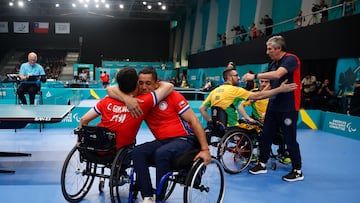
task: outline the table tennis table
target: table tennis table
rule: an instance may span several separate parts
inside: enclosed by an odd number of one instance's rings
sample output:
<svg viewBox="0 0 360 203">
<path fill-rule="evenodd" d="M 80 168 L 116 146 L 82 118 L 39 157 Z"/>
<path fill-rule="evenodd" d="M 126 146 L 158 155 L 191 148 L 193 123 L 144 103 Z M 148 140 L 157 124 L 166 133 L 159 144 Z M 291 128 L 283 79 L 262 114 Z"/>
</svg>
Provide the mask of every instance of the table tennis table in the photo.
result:
<svg viewBox="0 0 360 203">
<path fill-rule="evenodd" d="M 56 123 L 61 121 L 69 113 L 70 113 L 75 106 L 73 105 L 19 105 L 3 104 L 5 105 L 0 105 L 1 109 L 0 110 L 0 129 L 18 129 L 26 127 L 27 124 L 32 123 L 39 123 L 40 125 L 46 123 Z M 0 157 L 17 156 L 32 156 L 28 153 L 12 152 L 0 152 Z M 15 173 L 15 171 L 9 170 L 0 170 L 0 173 Z"/>
</svg>

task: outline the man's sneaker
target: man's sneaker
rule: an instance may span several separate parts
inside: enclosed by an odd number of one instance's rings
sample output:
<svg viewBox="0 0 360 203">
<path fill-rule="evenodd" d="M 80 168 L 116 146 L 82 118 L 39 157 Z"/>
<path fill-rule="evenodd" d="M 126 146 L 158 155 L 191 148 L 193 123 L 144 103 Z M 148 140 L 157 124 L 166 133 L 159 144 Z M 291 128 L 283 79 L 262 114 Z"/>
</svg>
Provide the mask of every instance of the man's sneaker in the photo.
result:
<svg viewBox="0 0 360 203">
<path fill-rule="evenodd" d="M 153 197 L 144 197 L 142 202 L 140 203 L 155 203 L 155 201 Z"/>
<path fill-rule="evenodd" d="M 282 177 L 283 180 L 286 181 L 292 182 L 302 180 L 304 179 L 304 177 L 301 171 L 302 170 L 299 170 L 293 169 L 290 173 Z"/>
<path fill-rule="evenodd" d="M 262 174 L 267 173 L 267 171 L 266 167 L 264 163 L 258 162 L 253 168 L 249 169 L 249 173 L 254 174 L 254 175 L 257 174 Z"/>
</svg>

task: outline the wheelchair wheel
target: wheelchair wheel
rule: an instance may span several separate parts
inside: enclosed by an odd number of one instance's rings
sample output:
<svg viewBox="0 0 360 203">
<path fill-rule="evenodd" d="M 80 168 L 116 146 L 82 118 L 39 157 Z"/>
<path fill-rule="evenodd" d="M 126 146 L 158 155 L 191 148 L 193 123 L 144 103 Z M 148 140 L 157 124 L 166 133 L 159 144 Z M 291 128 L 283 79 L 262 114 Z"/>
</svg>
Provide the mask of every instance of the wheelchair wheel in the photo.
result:
<svg viewBox="0 0 360 203">
<path fill-rule="evenodd" d="M 67 156 L 64 162 L 61 174 L 61 187 L 62 193 L 65 199 L 70 202 L 78 202 L 82 200 L 86 195 L 89 191 L 93 183 L 95 177 L 94 175 L 96 171 L 96 164 L 89 163 L 85 162 L 80 159 L 80 154 L 76 145 L 70 152 Z"/>
<path fill-rule="evenodd" d="M 194 203 L 198 202 L 207 203 L 220 203 L 223 201 L 225 189 L 225 185 L 224 172 L 223 168 L 218 160 L 213 157 L 211 161 L 206 167 L 201 159 L 196 161 L 190 170 L 187 176 L 186 180 L 186 184 L 184 188 L 184 203 Z"/>
<path fill-rule="evenodd" d="M 123 147 L 118 151 L 116 156 L 113 162 L 111 167 L 111 171 L 109 183 L 110 189 L 111 202 L 113 203 L 118 202 L 120 203 L 121 201 L 120 197 L 127 197 L 133 199 L 133 200 L 128 200 L 124 202 L 133 202 L 134 199 L 133 198 L 129 196 L 130 189 L 130 178 L 129 174 L 131 174 L 131 168 L 130 153 L 131 149 L 128 147 Z"/>
<path fill-rule="evenodd" d="M 238 130 L 234 131 L 228 131 L 222 139 L 219 145 L 217 157 L 223 166 L 225 171 L 231 174 L 235 174 L 239 173 L 245 169 L 250 163 L 252 159 L 253 155 L 253 144 L 251 138 L 245 133 L 241 131 Z"/>
</svg>

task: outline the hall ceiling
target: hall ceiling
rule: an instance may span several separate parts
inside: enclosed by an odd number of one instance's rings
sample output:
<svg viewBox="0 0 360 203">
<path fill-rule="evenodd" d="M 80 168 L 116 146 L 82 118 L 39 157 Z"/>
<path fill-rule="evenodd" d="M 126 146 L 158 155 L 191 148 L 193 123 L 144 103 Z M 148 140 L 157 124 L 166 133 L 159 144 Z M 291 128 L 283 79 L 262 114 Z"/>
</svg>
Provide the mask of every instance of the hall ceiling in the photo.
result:
<svg viewBox="0 0 360 203">
<path fill-rule="evenodd" d="M 161 1 L 155 0 L 150 0 L 146 1 L 140 0 L 0 0 L 0 16 L 53 16 L 84 17 L 97 17 L 108 18 L 131 19 L 138 19 L 161 20 L 167 21 L 178 20 L 189 6 L 193 0 L 165 0 Z M 19 2 L 23 1 L 23 7 L 19 7 Z M 71 4 L 76 4 L 75 9 Z M 165 6 L 165 11 L 160 7 Z M 9 2 L 13 4 L 13 6 L 9 6 Z M 147 9 L 149 5 L 151 5 L 151 9 Z M 105 4 L 108 4 L 108 8 L 106 8 Z M 119 8 L 121 4 L 124 8 Z M 145 6 L 143 2 L 147 2 Z M 58 7 L 54 6 L 58 3 Z M 97 3 L 98 9 L 96 6 Z"/>
</svg>

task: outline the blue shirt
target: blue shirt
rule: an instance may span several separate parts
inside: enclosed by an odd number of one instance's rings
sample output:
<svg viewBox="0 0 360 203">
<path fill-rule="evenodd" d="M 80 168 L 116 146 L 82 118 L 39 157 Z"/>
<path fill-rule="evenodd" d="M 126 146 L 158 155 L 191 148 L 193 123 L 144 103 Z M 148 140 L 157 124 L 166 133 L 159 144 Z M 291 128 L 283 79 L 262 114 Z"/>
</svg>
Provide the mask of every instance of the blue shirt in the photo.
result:
<svg viewBox="0 0 360 203">
<path fill-rule="evenodd" d="M 36 63 L 32 66 L 27 62 L 25 63 L 23 63 L 20 68 L 20 72 L 18 73 L 25 75 L 23 76 L 28 76 L 29 74 L 32 75 L 45 75 L 44 69 L 43 68 L 40 64 Z"/>
<path fill-rule="evenodd" d="M 283 76 L 278 80 L 270 80 L 271 86 L 272 88 L 276 88 L 280 86 L 283 81 L 287 79 L 289 84 L 295 82 L 298 86 L 298 88 L 291 92 L 284 93 L 280 93 L 271 97 L 270 98 L 267 109 L 268 111 L 277 112 L 284 112 L 299 111 L 300 107 L 301 92 L 300 91 L 300 61 L 298 57 L 293 54 L 287 53 L 278 61 L 272 61 L 269 65 L 269 71 L 276 71 L 280 67 L 287 69 L 288 73 Z"/>
</svg>

